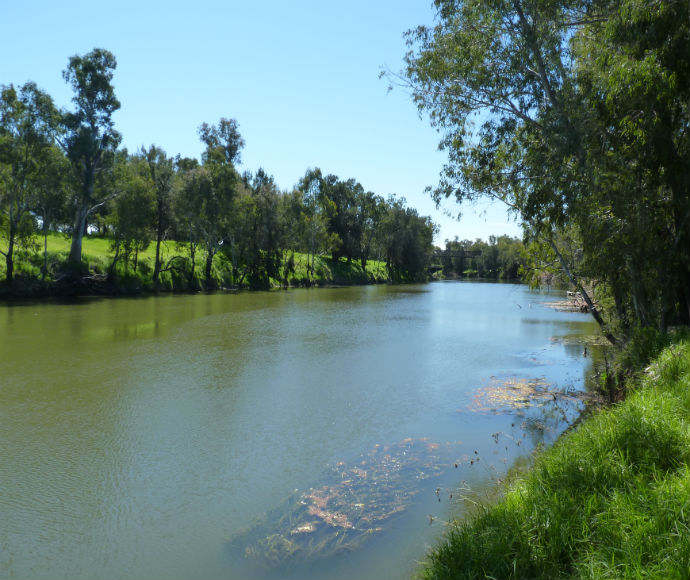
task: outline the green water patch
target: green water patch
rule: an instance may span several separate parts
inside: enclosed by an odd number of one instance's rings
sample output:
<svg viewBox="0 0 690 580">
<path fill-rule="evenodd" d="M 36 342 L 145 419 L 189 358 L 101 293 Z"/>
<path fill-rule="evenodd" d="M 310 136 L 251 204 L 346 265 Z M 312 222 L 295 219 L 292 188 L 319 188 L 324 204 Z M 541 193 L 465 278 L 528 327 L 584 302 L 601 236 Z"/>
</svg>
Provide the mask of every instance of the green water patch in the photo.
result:
<svg viewBox="0 0 690 580">
<path fill-rule="evenodd" d="M 414 497 L 430 486 L 429 480 L 439 477 L 454 465 L 453 452 L 460 443 L 435 443 L 425 439 L 406 439 L 394 445 L 377 445 L 351 462 L 339 461 L 326 472 L 317 486 L 306 490 L 297 490 L 250 527 L 227 541 L 227 548 L 234 556 L 243 558 L 250 567 L 265 572 L 292 569 L 357 549 L 373 536 L 385 530 L 388 525 L 410 507 Z"/>
</svg>

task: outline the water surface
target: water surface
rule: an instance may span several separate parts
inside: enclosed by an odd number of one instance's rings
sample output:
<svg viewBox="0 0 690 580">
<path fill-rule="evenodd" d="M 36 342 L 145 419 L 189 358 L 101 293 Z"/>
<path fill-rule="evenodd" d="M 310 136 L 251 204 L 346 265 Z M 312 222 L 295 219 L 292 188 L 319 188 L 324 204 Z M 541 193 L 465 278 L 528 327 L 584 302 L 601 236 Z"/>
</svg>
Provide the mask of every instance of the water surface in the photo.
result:
<svg viewBox="0 0 690 580">
<path fill-rule="evenodd" d="M 515 460 L 541 442 L 551 442 L 577 412 L 575 402 L 563 414 L 549 407 L 478 408 L 477 395 L 505 381 L 536 380 L 553 389 L 582 389 L 591 357 L 584 358 L 581 342 L 596 331 L 588 316 L 557 312 L 540 304 L 553 298 L 518 285 L 450 282 L 411 286 L 385 286 L 123 299 L 85 299 L 70 303 L 23 303 L 0 306 L 0 578 L 231 578 L 247 576 L 381 578 L 409 578 L 427 546 L 443 531 L 443 521 L 464 511 L 460 496 L 489 489 Z M 340 461 L 349 466 L 378 446 L 397 445 L 407 439 L 432 441 L 450 450 L 437 458 L 444 474 L 419 487 L 403 512 L 349 557 L 320 559 L 308 567 L 258 571 L 227 548 L 227 541 L 252 526 L 290 497 L 319 487 Z"/>
</svg>

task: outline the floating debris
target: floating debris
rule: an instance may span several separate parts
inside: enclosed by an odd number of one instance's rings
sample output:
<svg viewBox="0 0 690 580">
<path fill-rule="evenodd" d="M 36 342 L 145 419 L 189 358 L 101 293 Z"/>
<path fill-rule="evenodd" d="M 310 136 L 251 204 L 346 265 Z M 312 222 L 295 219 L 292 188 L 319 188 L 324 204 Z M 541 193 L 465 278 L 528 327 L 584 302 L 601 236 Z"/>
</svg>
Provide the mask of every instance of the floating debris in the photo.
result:
<svg viewBox="0 0 690 580">
<path fill-rule="evenodd" d="M 557 310 L 555 311 L 568 312 L 589 313 L 589 309 L 588 305 L 583 300 L 579 300 L 571 298 L 567 300 L 547 302 L 541 303 L 545 306 Z"/>
<path fill-rule="evenodd" d="M 569 334 L 571 335 L 559 336 L 555 336 L 550 339 L 552 343 L 557 344 L 583 346 L 586 348 L 587 346 L 594 347 L 607 347 L 611 345 L 604 336 L 598 335 L 587 335 Z"/>
<path fill-rule="evenodd" d="M 304 491 L 297 490 L 277 507 L 269 512 L 250 529 L 243 532 L 228 541 L 227 546 L 233 552 L 242 556 L 255 567 L 264 570 L 285 569 L 319 559 L 334 556 L 341 552 L 357 548 L 373 534 L 382 531 L 386 522 L 405 511 L 413 497 L 423 489 L 425 480 L 439 476 L 452 464 L 452 460 L 442 463 L 440 454 L 456 444 L 441 445 L 424 439 L 406 439 L 399 444 L 387 446 L 376 445 L 368 454 L 359 457 L 349 465 L 341 460 L 326 473 L 321 486 Z"/>
<path fill-rule="evenodd" d="M 510 377 L 491 377 L 489 384 L 477 390 L 468 409 L 474 412 L 498 414 L 511 414 L 524 409 L 539 407 L 556 402 L 572 401 L 581 402 L 595 399 L 596 396 L 585 391 L 555 389 L 543 378 L 520 378 L 512 376 Z"/>
</svg>

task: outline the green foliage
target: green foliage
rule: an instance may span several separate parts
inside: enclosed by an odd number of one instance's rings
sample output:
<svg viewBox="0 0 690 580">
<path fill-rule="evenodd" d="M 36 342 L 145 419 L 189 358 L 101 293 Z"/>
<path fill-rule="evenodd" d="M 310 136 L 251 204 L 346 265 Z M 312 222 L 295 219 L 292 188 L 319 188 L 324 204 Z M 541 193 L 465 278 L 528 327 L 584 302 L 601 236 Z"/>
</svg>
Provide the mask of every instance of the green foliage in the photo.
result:
<svg viewBox="0 0 690 580">
<path fill-rule="evenodd" d="M 113 238 L 111 244 L 114 254 L 110 270 L 114 271 L 116 264 L 121 257 L 126 267 L 132 259 L 134 272 L 137 271 L 139 253 L 147 249 L 151 241 L 152 230 L 151 225 L 155 217 L 155 206 L 156 200 L 154 188 L 148 173 L 148 167 L 143 159 L 134 159 L 122 166 L 118 172 L 118 181 L 121 192 L 112 203 L 113 209 L 108 218 L 108 222 L 111 226 Z"/>
<path fill-rule="evenodd" d="M 0 96 L 0 239 L 7 243 L 0 245 L 0 252 L 5 258 L 5 278 L 8 285 L 13 284 L 15 247 L 26 247 L 31 241 L 35 226 L 35 217 L 32 211 L 39 197 L 39 192 L 45 190 L 44 174 L 54 171 L 55 161 L 52 149 L 52 142 L 56 135 L 59 116 L 51 98 L 29 81 L 17 91 L 12 85 L 1 87 Z"/>
<path fill-rule="evenodd" d="M 148 292 L 156 290 L 153 279 L 155 260 L 155 247 L 151 246 L 139 252 L 136 270 L 133 261 L 116 260 L 113 267 L 113 239 L 96 236 L 86 236 L 84 240 L 84 251 L 82 269 L 91 273 L 90 291 L 98 293 L 107 292 L 119 294 Z M 284 273 L 286 264 L 292 259 L 294 269 L 287 274 L 287 284 L 295 287 L 319 285 L 384 283 L 390 279 L 384 262 L 370 260 L 364 269 L 359 262 L 348 263 L 343 259 L 336 262 L 327 257 L 316 257 L 314 273 L 310 270 L 311 256 L 296 252 L 285 252 L 281 257 L 278 277 L 269 279 L 269 287 L 285 285 Z M 18 250 L 16 260 L 16 276 L 23 281 L 18 290 L 26 293 L 29 282 L 31 294 L 55 292 L 54 284 L 63 277 L 69 256 L 70 242 L 66 236 L 49 232 L 47 236 L 48 248 L 46 256 L 48 267 L 45 277 L 42 270 L 44 258 L 43 254 L 29 249 Z M 193 276 L 191 259 L 186 245 L 180 246 L 173 242 L 162 242 L 161 253 L 164 258 L 164 267 L 160 273 L 158 292 L 180 292 L 193 291 L 204 287 L 205 282 L 203 269 L 205 258 L 197 253 Z M 217 288 L 232 288 L 235 283 L 232 263 L 224 253 L 219 253 L 214 259 L 211 274 L 213 286 Z M 4 272 L 0 262 L 0 276 Z"/>
<path fill-rule="evenodd" d="M 76 182 L 76 194 L 74 198 L 75 220 L 73 224 L 73 241 L 70 253 L 70 260 L 73 266 L 81 263 L 81 237 L 86 233 L 89 214 L 104 202 L 107 194 L 97 189 L 97 181 L 114 163 L 116 150 L 122 137 L 114 128 L 112 114 L 120 108 L 120 103 L 116 97 L 111 83 L 117 63 L 114 55 L 105 49 L 94 49 L 83 56 L 75 55 L 69 59 L 68 67 L 63 71 L 63 78 L 73 88 L 75 111 L 62 114 L 65 131 L 64 146 L 67 157 L 73 165 Z"/>
<path fill-rule="evenodd" d="M 239 125 L 235 119 L 231 119 L 221 118 L 217 126 L 211 126 L 204 122 L 198 130 L 201 141 L 206 145 L 206 150 L 202 156 L 203 163 L 232 164 L 240 162 L 240 152 L 245 143 L 238 130 Z"/>
<path fill-rule="evenodd" d="M 636 389 L 622 404 L 598 413 L 559 440 L 555 446 L 539 455 L 532 470 L 512 485 L 502 500 L 493 505 L 484 505 L 471 520 L 454 524 L 442 543 L 430 553 L 424 576 L 428 578 L 687 578 L 690 574 L 690 350 L 690 340 L 676 337 L 649 368 Z M 642 349 L 648 352 L 656 349 L 663 340 L 647 336 L 639 340 L 654 346 Z"/>
<path fill-rule="evenodd" d="M 382 240 L 382 249 L 384 253 L 388 269 L 393 280 L 402 282 L 424 280 L 433 254 L 433 237 L 436 230 L 434 225 L 430 218 L 419 216 L 415 209 L 405 207 L 405 200 L 391 197 L 388 201 L 389 208 L 381 218 Z"/>
<path fill-rule="evenodd" d="M 420 280 L 426 278 L 433 251 L 433 236 L 436 230 L 430 218 L 418 215 L 415 209 L 405 207 L 405 200 L 390 196 L 388 200 L 364 190 L 363 186 L 352 178 L 344 181 L 333 175 L 323 176 L 319 169 L 308 171 L 298 185 L 298 190 L 303 206 L 299 219 L 293 220 L 301 234 L 297 240 L 298 248 L 314 255 L 329 253 L 335 262 L 344 257 L 349 262 L 357 259 L 365 269 L 369 259 L 385 259 L 392 278 L 396 280 Z"/>
<path fill-rule="evenodd" d="M 652 360 L 659 356 L 662 350 L 669 346 L 675 338 L 674 334 L 665 333 L 653 328 L 639 328 L 617 357 L 617 363 L 623 368 L 629 369 L 632 372 L 639 372 Z"/>
<path fill-rule="evenodd" d="M 36 235 L 39 226 L 43 235 L 43 261 L 21 258 L 22 277 L 34 278 L 34 266 L 40 267 L 45 292 L 60 291 L 52 286 L 61 284 L 64 292 L 106 291 L 107 286 L 120 291 L 216 289 L 226 287 L 267 288 L 291 283 L 313 284 L 426 279 L 433 250 L 434 223 L 393 197 L 386 200 L 366 190 L 355 179 L 342 180 L 332 174 L 324 177 L 319 169 L 308 170 L 293 192 L 280 191 L 271 175 L 261 169 L 239 175 L 236 168 L 244 142 L 235 119 L 221 118 L 217 125 L 202 124 L 197 131 L 205 147 L 200 160 L 169 156 L 155 144 L 132 155 L 119 147 L 121 136 L 115 129 L 112 115 L 121 107 L 112 84 L 117 63 L 114 54 L 98 48 L 70 58 L 62 76 L 73 90 L 73 110 L 57 112 L 50 98 L 30 82 L 18 90 L 11 86 L 3 87 L 0 108 L 0 253 L 5 256 L 4 272 L 8 281 L 13 280 L 15 248 L 38 251 Z M 54 235 L 57 231 L 72 236 L 67 260 L 62 256 L 63 241 Z M 300 272 L 296 255 L 307 253 L 306 272 Z M 385 274 L 379 262 L 386 260 Z M 153 256 L 148 249 L 155 240 Z"/>
<path fill-rule="evenodd" d="M 434 195 L 437 201 L 450 196 L 461 202 L 484 196 L 500 199 L 520 216 L 537 256 L 526 272 L 537 280 L 536 268 L 546 267 L 548 276 L 558 264 L 570 284 L 584 296 L 593 315 L 613 341 L 610 328 L 615 327 L 625 337 L 639 325 L 665 330 L 671 324 L 690 324 L 690 133 L 686 130 L 690 121 L 690 26 L 688 1 L 650 3 L 643 0 L 592 3 L 578 0 L 479 2 L 468 0 L 436 0 L 438 15 L 435 25 L 408 31 L 407 68 L 399 79 L 410 88 L 415 102 L 442 134 L 441 146 L 449 155 Z M 610 316 L 601 316 L 585 289 L 594 285 L 608 286 Z"/>
<path fill-rule="evenodd" d="M 524 246 L 520 240 L 506 236 L 490 236 L 488 243 L 478 239 L 473 242 L 469 240 L 446 240 L 445 249 L 436 253 L 436 257 L 441 263 L 444 276 L 461 276 L 485 278 L 504 280 L 517 280 L 525 270 L 526 261 L 524 255 Z"/>
</svg>

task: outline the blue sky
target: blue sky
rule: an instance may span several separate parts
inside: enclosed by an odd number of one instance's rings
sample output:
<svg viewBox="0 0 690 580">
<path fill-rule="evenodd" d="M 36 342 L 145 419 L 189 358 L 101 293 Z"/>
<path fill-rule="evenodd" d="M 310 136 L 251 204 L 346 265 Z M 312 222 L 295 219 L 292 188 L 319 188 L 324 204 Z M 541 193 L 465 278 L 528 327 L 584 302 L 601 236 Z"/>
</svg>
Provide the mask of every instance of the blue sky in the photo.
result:
<svg viewBox="0 0 690 580">
<path fill-rule="evenodd" d="M 436 150 L 439 137 L 426 118 L 420 119 L 410 97 L 401 88 L 388 92 L 387 80 L 377 78 L 382 66 L 399 72 L 406 49 L 402 33 L 408 29 L 433 22 L 434 12 L 430 0 L 270 1 L 121 1 L 114 3 L 45 0 L 21 2 L 0 1 L 3 27 L 0 43 L 0 84 L 21 84 L 30 79 L 53 96 L 58 106 L 71 107 L 71 92 L 61 76 L 70 56 L 99 47 L 111 50 L 119 61 L 113 83 L 122 107 L 113 118 L 129 151 L 155 143 L 172 155 L 199 157 L 202 147 L 196 132 L 201 122 L 215 123 L 222 117 L 235 118 L 246 143 L 239 170 L 264 168 L 283 189 L 290 189 L 310 167 L 359 181 L 365 188 L 383 196 L 394 193 L 442 226 L 435 242 L 441 246 L 445 238 L 487 238 L 492 234 L 521 235 L 518 225 L 508 218 L 501 204 L 459 207 L 449 201 L 445 208 L 451 212 L 463 211 L 459 222 L 437 209 L 423 188 L 436 183 L 445 156 Z"/>
</svg>

